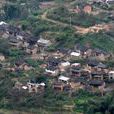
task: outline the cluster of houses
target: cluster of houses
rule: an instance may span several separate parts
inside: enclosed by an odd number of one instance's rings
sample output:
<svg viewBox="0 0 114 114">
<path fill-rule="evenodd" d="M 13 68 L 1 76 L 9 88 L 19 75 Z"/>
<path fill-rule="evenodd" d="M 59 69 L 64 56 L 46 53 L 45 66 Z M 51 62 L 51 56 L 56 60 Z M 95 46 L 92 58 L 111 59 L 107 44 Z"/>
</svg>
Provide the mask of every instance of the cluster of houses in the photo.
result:
<svg viewBox="0 0 114 114">
<path fill-rule="evenodd" d="M 65 61 L 61 60 L 57 58 L 52 58 L 50 59 L 49 59 L 43 68 L 44 70 L 43 75 L 46 77 L 51 79 L 51 85 L 52 89 L 58 92 L 73 92 L 77 90 L 82 89 L 86 90 L 90 92 L 100 92 L 103 96 L 103 94 L 105 91 L 105 89 L 107 86 L 106 80 L 114 80 L 114 69 L 106 67 L 108 66 L 104 64 L 103 63 L 96 60 L 91 60 L 85 61 L 87 62 L 83 64 L 75 62 Z M 40 92 L 45 90 L 45 88 L 46 84 L 43 82 L 39 83 L 36 81 L 30 80 L 30 81 L 25 84 L 26 85 L 16 83 L 15 87 L 19 89 L 21 89 L 19 88 L 27 90 L 31 93 L 32 92 Z"/>
<path fill-rule="evenodd" d="M 75 13 L 85 12 L 83 13 L 91 14 L 93 10 L 93 6 L 90 4 L 86 4 L 82 6 L 77 5 L 75 8 L 69 10 L 72 12 Z"/>
<path fill-rule="evenodd" d="M 109 67 L 103 62 L 109 60 L 114 56 L 102 50 L 95 48 L 90 47 L 92 46 L 86 45 L 88 46 L 83 46 L 79 44 L 76 44 L 73 49 L 68 49 L 61 47 L 52 52 L 48 52 L 47 49 L 53 42 L 49 40 L 45 39 L 41 37 L 39 38 L 35 38 L 28 33 L 23 32 L 20 28 L 16 27 L 15 27 L 4 22 L 0 22 L 0 37 L 8 40 L 11 47 L 16 48 L 22 49 L 27 53 L 29 57 L 34 56 L 38 56 L 37 60 L 42 60 L 45 62 L 44 63 L 40 65 L 40 68 L 44 69 L 42 73 L 45 77 L 50 77 L 51 82 L 50 83 L 53 90 L 62 92 L 65 91 L 72 92 L 80 89 L 84 89 L 93 92 L 100 92 L 103 94 L 105 90 L 106 84 L 105 80 L 113 80 L 114 78 L 114 69 Z M 46 86 L 49 86 L 44 83 L 45 82 L 40 82 L 40 83 L 35 80 L 30 80 L 24 84 L 21 83 L 17 81 L 14 87 L 20 89 L 28 90 L 30 93 L 35 92 L 40 92 L 44 91 Z M 35 68 L 27 63 L 26 60 L 19 60 L 18 62 L 17 60 L 15 64 L 12 68 L 10 65 L 5 69 L 14 72 L 15 72 L 19 70 L 27 71 L 31 70 L 35 70 Z M 5 56 L 2 54 L 0 54 L 0 61 L 5 61 Z M 75 61 L 79 61 L 84 59 L 84 63 L 78 62 Z"/>
<path fill-rule="evenodd" d="M 70 12 L 76 13 L 85 12 L 83 13 L 91 14 L 93 11 L 94 7 L 93 6 L 94 4 L 98 4 L 110 6 L 112 4 L 114 4 L 114 0 L 90 0 L 89 2 L 84 4 L 84 3 L 80 5 L 76 5 L 75 8 L 69 10 L 72 11 Z"/>
<path fill-rule="evenodd" d="M 22 31 L 19 27 L 16 27 L 12 25 L 10 25 L 2 21 L 1 23 L 0 21 L 0 35 L 2 39 L 6 39 L 8 40 L 11 47 L 21 48 L 25 50 L 27 52 L 25 53 L 31 54 L 35 54 L 39 51 L 42 51 L 43 48 L 48 46 L 52 43 L 50 41 L 42 38 L 43 37 L 37 38 L 32 36 L 31 33 Z"/>
<path fill-rule="evenodd" d="M 101 3 L 111 4 L 114 3 L 114 0 L 92 0 L 92 2 Z"/>
</svg>

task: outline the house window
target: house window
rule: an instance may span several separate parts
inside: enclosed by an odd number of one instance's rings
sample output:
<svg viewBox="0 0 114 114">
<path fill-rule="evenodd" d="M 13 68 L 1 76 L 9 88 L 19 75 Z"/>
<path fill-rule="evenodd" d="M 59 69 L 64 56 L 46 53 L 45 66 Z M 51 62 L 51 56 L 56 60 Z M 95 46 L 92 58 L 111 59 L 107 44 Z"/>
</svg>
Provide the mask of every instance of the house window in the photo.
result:
<svg viewBox="0 0 114 114">
<path fill-rule="evenodd" d="M 110 77 L 110 79 L 113 79 L 113 77 Z"/>
</svg>

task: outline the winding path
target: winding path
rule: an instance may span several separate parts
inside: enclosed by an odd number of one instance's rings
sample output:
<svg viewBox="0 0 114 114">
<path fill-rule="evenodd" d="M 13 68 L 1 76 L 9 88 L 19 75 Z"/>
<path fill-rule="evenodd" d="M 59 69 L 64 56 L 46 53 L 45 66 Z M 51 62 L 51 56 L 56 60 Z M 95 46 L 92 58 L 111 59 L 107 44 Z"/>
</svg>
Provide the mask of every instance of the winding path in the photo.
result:
<svg viewBox="0 0 114 114">
<path fill-rule="evenodd" d="M 71 26 L 72 27 L 77 30 L 75 31 L 80 34 L 86 34 L 90 32 L 93 33 L 97 33 L 102 30 L 106 30 L 106 31 L 110 30 L 110 24 L 108 24 L 102 23 L 104 24 L 99 24 L 86 28 L 78 26 L 72 25 Z M 55 20 L 48 18 L 47 15 L 49 10 L 46 11 L 41 15 L 41 19 L 45 20 L 49 22 L 51 22 L 58 25 L 66 26 L 70 26 L 69 24 L 65 23 Z M 51 9 L 50 10 L 54 10 L 52 9 Z"/>
</svg>

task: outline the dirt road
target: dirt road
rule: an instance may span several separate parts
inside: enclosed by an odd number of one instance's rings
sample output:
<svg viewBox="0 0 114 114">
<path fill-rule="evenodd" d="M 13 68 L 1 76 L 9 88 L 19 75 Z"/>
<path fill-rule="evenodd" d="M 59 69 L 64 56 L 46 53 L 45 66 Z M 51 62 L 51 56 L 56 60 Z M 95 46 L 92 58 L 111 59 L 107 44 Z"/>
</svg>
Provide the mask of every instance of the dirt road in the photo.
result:
<svg viewBox="0 0 114 114">
<path fill-rule="evenodd" d="M 80 34 L 86 34 L 90 32 L 93 33 L 97 33 L 102 30 L 108 31 L 108 29 L 109 31 L 111 26 L 109 25 L 111 24 L 107 24 L 103 23 L 104 24 L 99 24 L 86 28 L 78 26 L 72 25 L 71 26 L 72 27 L 77 30 L 75 31 Z M 45 11 L 41 16 L 41 19 L 45 20 L 49 22 L 51 22 L 58 25 L 66 26 L 70 26 L 69 24 L 65 23 L 55 20 L 48 18 L 47 15 L 49 10 Z M 52 10 L 52 9 L 51 8 L 51 10 Z"/>
</svg>

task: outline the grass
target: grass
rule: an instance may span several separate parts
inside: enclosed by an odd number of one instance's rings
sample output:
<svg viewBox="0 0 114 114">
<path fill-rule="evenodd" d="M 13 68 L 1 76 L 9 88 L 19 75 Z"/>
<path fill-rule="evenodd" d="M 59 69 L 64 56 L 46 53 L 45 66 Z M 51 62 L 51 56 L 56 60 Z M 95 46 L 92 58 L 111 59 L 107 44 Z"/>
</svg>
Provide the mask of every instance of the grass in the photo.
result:
<svg viewBox="0 0 114 114">
<path fill-rule="evenodd" d="M 60 114 L 81 114 L 83 113 L 79 113 L 77 112 L 78 113 L 74 112 L 53 112 L 42 110 L 34 112 L 36 113 L 32 112 L 28 112 L 20 111 L 12 110 L 0 109 L 0 113 L 3 114 L 57 114 L 55 113 Z"/>
<path fill-rule="evenodd" d="M 88 42 L 93 46 L 91 47 L 96 47 L 104 50 L 108 52 L 114 52 L 114 39 L 105 33 L 101 32 L 97 34 L 88 34 L 84 36 L 82 36 L 82 38 L 78 41 L 82 44 L 86 44 Z"/>
<path fill-rule="evenodd" d="M 88 27 L 92 26 L 96 24 L 99 24 L 104 22 L 108 22 L 111 20 L 109 19 L 108 18 L 108 14 L 106 13 L 102 13 L 95 16 L 91 14 L 87 14 L 83 12 L 79 13 L 80 14 L 72 13 L 69 11 L 68 10 L 66 7 L 58 7 L 58 8 L 51 10 L 50 11 L 48 14 L 48 18 L 59 21 L 69 24 L 71 22 L 72 25 L 82 26 L 84 27 Z M 71 21 L 70 19 L 71 16 Z"/>
</svg>

